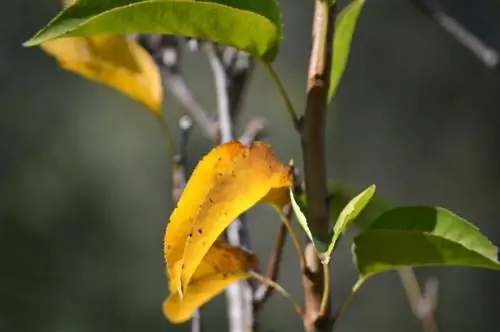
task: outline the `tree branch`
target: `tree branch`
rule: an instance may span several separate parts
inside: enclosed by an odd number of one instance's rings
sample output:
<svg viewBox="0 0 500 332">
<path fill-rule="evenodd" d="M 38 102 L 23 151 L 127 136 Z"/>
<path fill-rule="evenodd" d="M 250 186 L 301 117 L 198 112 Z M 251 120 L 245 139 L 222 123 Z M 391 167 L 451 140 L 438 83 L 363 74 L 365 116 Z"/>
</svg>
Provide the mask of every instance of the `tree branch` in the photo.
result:
<svg viewBox="0 0 500 332">
<path fill-rule="evenodd" d="M 301 141 L 304 161 L 304 168 L 305 188 L 309 209 L 308 222 L 314 236 L 326 242 L 329 234 L 329 219 L 327 195 L 327 185 L 325 151 L 325 130 L 327 106 L 327 98 L 330 81 L 330 76 L 332 56 L 332 48 L 335 22 L 336 6 L 330 6 L 328 0 L 315 0 L 315 6 L 312 31 L 312 48 L 309 65 L 306 109 L 300 124 Z M 310 243 L 306 248 L 306 270 L 302 278 L 306 297 L 304 325 L 308 332 L 329 330 L 329 294 L 326 294 L 326 309 L 322 316 L 320 312 L 323 289 L 323 267 L 320 263 L 313 247 Z"/>
<path fill-rule="evenodd" d="M 207 137 L 213 140 L 217 140 L 218 132 L 217 124 L 211 118 L 208 113 L 200 104 L 196 99 L 186 83 L 181 73 L 181 38 L 173 35 L 143 34 L 138 35 L 131 35 L 130 37 L 135 39 L 152 56 L 162 69 L 164 73 L 165 84 L 186 110 Z"/>
<path fill-rule="evenodd" d="M 229 328 L 231 332 L 245 332 L 253 330 L 255 326 L 255 322 L 253 314 L 253 295 L 254 291 L 250 283 L 245 280 L 237 282 L 226 289 L 226 295 L 228 303 L 228 310 Z M 219 122 L 220 128 L 220 140 L 222 144 L 233 139 L 233 121 L 229 107 L 228 86 L 225 68 L 217 54 L 213 43 L 207 43 L 203 46 L 208 58 L 213 72 L 217 94 Z M 241 247 L 246 249 L 250 249 L 250 243 L 247 229 L 242 216 L 233 221 L 226 231 L 228 242 L 233 245 Z"/>
<path fill-rule="evenodd" d="M 476 56 L 485 65 L 490 68 L 498 67 L 500 59 L 498 52 L 488 46 L 481 40 L 477 36 L 472 33 L 465 27 L 446 13 L 442 7 L 442 5 L 439 0 L 411 0 L 418 8 L 436 22 L 440 26 L 449 33 L 461 44 Z"/>
<path fill-rule="evenodd" d="M 423 295 L 413 268 L 404 268 L 397 271 L 401 280 L 409 303 L 413 313 L 416 318 L 419 319 L 425 332 L 440 332 L 435 318 L 435 313 L 437 306 L 438 284 L 437 279 L 431 279 L 426 282 Z"/>
<path fill-rule="evenodd" d="M 277 234 L 276 235 L 274 248 L 269 260 L 267 270 L 267 278 L 274 282 L 278 281 L 280 269 L 280 264 L 282 260 L 283 249 L 284 249 L 288 233 L 287 225 L 283 222 L 280 222 Z M 274 291 L 274 288 L 268 286 L 270 285 L 261 284 L 255 292 L 255 310 L 258 311 L 269 298 L 270 298 Z M 284 213 L 286 217 L 290 220 L 292 213 L 291 206 L 287 206 Z"/>
<path fill-rule="evenodd" d="M 247 125 L 242 135 L 240 136 L 239 141 L 243 144 L 248 146 L 249 145 L 254 141 L 258 139 L 263 133 L 265 129 L 266 125 L 266 121 L 262 118 L 258 117 L 260 118 L 255 118 L 250 121 Z"/>
</svg>

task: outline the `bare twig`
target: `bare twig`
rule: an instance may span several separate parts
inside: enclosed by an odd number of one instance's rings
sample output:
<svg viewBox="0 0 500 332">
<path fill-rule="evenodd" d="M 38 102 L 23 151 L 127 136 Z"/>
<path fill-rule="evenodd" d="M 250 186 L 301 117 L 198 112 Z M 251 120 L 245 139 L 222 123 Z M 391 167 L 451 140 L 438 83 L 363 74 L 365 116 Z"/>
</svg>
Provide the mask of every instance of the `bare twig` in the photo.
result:
<svg viewBox="0 0 500 332">
<path fill-rule="evenodd" d="M 258 139 L 260 135 L 264 132 L 266 125 L 266 121 L 262 118 L 258 117 L 260 118 L 255 118 L 250 121 L 247 125 L 242 135 L 240 136 L 239 141 L 243 144 L 248 146 L 249 145 L 254 141 Z"/>
<path fill-rule="evenodd" d="M 274 282 L 278 281 L 280 269 L 280 265 L 282 258 L 283 251 L 286 241 L 288 232 L 287 225 L 281 221 L 276 236 L 275 245 L 272 253 L 269 259 L 267 271 L 267 278 Z M 274 289 L 265 284 L 261 284 L 257 289 L 254 296 L 255 300 L 255 310 L 259 310 L 266 301 L 270 298 L 273 293 Z M 290 219 L 292 214 L 292 210 L 289 205 L 286 208 L 285 214 L 288 219 Z"/>
<path fill-rule="evenodd" d="M 194 313 L 192 318 L 191 321 L 191 332 L 202 332 L 203 330 L 202 328 L 201 315 L 199 310 Z"/>
<path fill-rule="evenodd" d="M 327 96 L 329 87 L 332 56 L 332 47 L 335 21 L 336 5 L 330 6 L 327 0 L 315 0 L 315 6 L 312 33 L 313 42 L 309 65 L 306 110 L 300 124 L 300 131 L 304 163 L 305 189 L 309 207 L 308 222 L 315 237 L 326 242 L 329 232 L 329 217 L 328 210 L 325 150 L 325 135 L 327 103 Z M 324 313 L 320 313 L 324 284 L 324 278 L 323 267 L 320 263 L 311 242 L 306 248 L 306 270 L 302 278 L 306 298 L 304 324 L 306 331 L 310 332 L 317 331 L 325 331 L 329 329 L 329 294 L 324 294 L 328 297 L 323 299 Z"/>
<path fill-rule="evenodd" d="M 242 103 L 254 66 L 255 59 L 249 54 L 231 47 L 220 45 L 216 49 L 216 53 L 221 62 L 224 67 L 227 78 L 226 84 L 226 91 L 228 98 L 230 115 L 234 123 L 236 121 L 240 111 Z"/>
<path fill-rule="evenodd" d="M 181 38 L 176 36 L 168 35 L 145 34 L 139 35 L 131 35 L 130 37 L 136 39 L 140 45 L 146 49 L 161 67 L 165 75 L 165 84 L 190 115 L 206 136 L 214 140 L 217 138 L 218 131 L 217 124 L 210 118 L 209 114 L 200 104 L 196 99 L 186 83 L 181 73 Z"/>
<path fill-rule="evenodd" d="M 208 113 L 197 101 L 188 87 L 184 79 L 181 75 L 169 73 L 165 83 L 172 93 L 192 117 L 193 119 L 202 130 L 206 137 L 215 140 L 218 135 L 218 130 L 216 122 L 209 117 Z"/>
<path fill-rule="evenodd" d="M 438 283 L 436 279 L 431 279 L 426 282 L 423 295 L 414 271 L 410 268 L 403 268 L 398 271 L 401 280 L 407 297 L 415 317 L 421 321 L 424 332 L 440 332 L 435 318 L 435 313 L 437 306 Z"/>
<path fill-rule="evenodd" d="M 175 157 L 175 162 L 172 174 L 173 180 L 173 189 L 172 193 L 174 202 L 179 200 L 186 185 L 186 176 L 187 172 L 186 168 L 187 154 L 187 147 L 189 135 L 192 125 L 192 121 L 188 116 L 184 116 L 179 120 L 180 134 L 179 153 Z M 200 311 L 196 311 L 191 320 L 191 332 L 202 332 L 202 323 Z"/>
<path fill-rule="evenodd" d="M 226 295 L 228 302 L 228 311 L 229 327 L 231 332 L 244 332 L 253 330 L 255 326 L 255 322 L 253 314 L 253 295 L 254 291 L 251 285 L 247 280 L 237 282 L 226 289 Z M 220 59 L 216 54 L 214 44 L 207 43 L 203 46 L 209 60 L 214 76 L 215 84 L 217 92 L 218 110 L 220 130 L 220 140 L 222 144 L 233 139 L 233 122 L 229 108 L 229 103 L 227 78 L 224 67 Z M 233 245 L 245 248 L 250 249 L 248 231 L 242 217 L 240 217 L 232 222 L 226 231 L 228 242 Z"/>
<path fill-rule="evenodd" d="M 500 58 L 498 52 L 488 46 L 481 40 L 477 36 L 472 33 L 465 27 L 446 13 L 443 8 L 439 0 L 412 0 L 412 2 L 420 8 L 424 13 L 430 17 L 440 26 L 449 33 L 460 43 L 470 51 L 481 61 L 488 67 L 493 68 L 498 66 Z"/>
</svg>

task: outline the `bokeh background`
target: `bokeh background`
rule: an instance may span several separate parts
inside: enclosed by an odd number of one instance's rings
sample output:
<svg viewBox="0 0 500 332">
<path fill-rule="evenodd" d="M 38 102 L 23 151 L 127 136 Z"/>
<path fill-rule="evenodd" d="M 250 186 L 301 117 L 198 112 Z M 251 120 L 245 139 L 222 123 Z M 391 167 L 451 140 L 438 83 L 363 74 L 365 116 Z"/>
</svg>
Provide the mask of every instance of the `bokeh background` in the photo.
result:
<svg viewBox="0 0 500 332">
<path fill-rule="evenodd" d="M 171 326 L 161 314 L 161 303 L 168 294 L 162 258 L 162 240 L 166 221 L 172 209 L 170 168 L 161 133 L 153 117 L 138 104 L 112 90 L 59 69 L 54 60 L 36 48 L 24 49 L 20 44 L 57 13 L 61 4 L 58 0 L 0 0 L 0 286 L 0 332 L 188 331 L 188 325 Z M 447 207 L 477 224 L 492 241 L 500 245 L 500 92 L 500 71 L 483 66 L 472 54 L 407 1 L 369 0 L 361 15 L 349 66 L 328 116 L 328 176 L 360 189 L 376 182 L 380 194 L 400 204 L 433 204 Z M 500 274 L 488 271 L 452 268 L 418 270 L 419 278 L 438 277 L 440 284 L 438 319 L 442 332 L 498 331 L 500 299 Z M 420 325 L 411 312 L 396 273 L 386 273 L 367 282 L 339 323 L 338 331 L 420 331 Z M 299 110 L 304 105 L 305 78 L 309 53 L 312 1 L 282 0 L 286 36 L 276 67 Z M 246 100 L 243 121 L 259 115 L 268 119 L 269 129 L 265 140 L 272 144 L 280 160 L 300 159 L 299 142 L 275 87 L 262 68 L 257 66 Z M 451 14 L 493 47 L 500 50 L 500 6 L 496 0 L 449 0 L 444 3 Z M 206 58 L 198 54 L 185 53 L 186 78 L 207 109 L 216 109 L 212 79 Z M 279 221 L 267 207 L 256 207 L 248 216 L 253 244 L 265 265 Z M 301 331 L 301 323 L 285 300 L 275 295 L 260 316 L 262 331 Z M 333 302 L 336 307 L 356 280 L 347 239 L 334 257 Z M 300 278 L 292 244 L 287 245 L 281 283 L 301 299 Z M 227 331 L 222 295 L 202 310 L 207 331 Z M 189 168 L 212 146 L 195 130 L 189 143 Z M 178 139 L 177 121 L 184 111 L 169 93 L 164 107 L 174 138 Z"/>
</svg>

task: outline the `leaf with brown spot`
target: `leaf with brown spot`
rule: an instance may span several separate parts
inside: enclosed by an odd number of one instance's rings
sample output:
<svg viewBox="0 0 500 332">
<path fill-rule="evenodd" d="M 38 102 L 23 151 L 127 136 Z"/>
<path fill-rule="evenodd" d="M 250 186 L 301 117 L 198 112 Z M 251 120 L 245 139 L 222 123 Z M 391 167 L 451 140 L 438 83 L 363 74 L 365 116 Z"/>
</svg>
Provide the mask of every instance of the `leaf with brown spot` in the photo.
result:
<svg viewBox="0 0 500 332">
<path fill-rule="evenodd" d="M 291 168 L 276 160 L 269 145 L 258 142 L 247 148 L 239 142 L 231 142 L 219 146 L 215 148 L 199 162 L 187 184 L 176 208 L 172 214 L 165 234 L 165 257 L 167 263 L 171 286 L 182 295 L 195 271 L 209 249 L 229 224 L 241 214 L 258 203 L 272 191 L 281 188 L 289 188 L 292 184 Z M 265 203 L 281 204 L 270 200 L 268 195 Z M 168 243 L 170 249 L 166 248 Z"/>
<path fill-rule="evenodd" d="M 165 316 L 173 323 L 181 323 L 190 319 L 195 311 L 217 295 L 234 282 L 249 277 L 248 272 L 257 266 L 257 260 L 256 256 L 235 247 L 230 246 L 226 243 L 215 243 L 209 250 L 191 278 L 183 297 L 175 289 L 170 289 L 171 295 L 163 302 L 163 311 Z M 179 260 L 177 264 L 182 263 Z"/>
<path fill-rule="evenodd" d="M 154 112 L 161 113 L 163 105 L 163 85 L 160 72 L 153 58 L 136 42 L 123 36 L 97 36 L 93 37 L 70 37 L 51 40 L 43 43 L 41 47 L 45 52 L 56 58 L 60 66 L 64 69 L 113 88 L 133 99 L 140 102 Z"/>
</svg>

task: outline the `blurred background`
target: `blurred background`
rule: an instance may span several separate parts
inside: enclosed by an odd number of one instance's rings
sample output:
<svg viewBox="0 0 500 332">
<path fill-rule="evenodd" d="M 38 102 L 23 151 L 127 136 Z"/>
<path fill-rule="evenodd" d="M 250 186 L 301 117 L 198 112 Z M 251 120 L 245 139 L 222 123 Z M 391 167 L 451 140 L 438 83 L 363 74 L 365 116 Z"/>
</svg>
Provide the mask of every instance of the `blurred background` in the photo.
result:
<svg viewBox="0 0 500 332">
<path fill-rule="evenodd" d="M 161 313 L 161 303 L 168 294 L 161 248 L 166 221 L 172 210 L 170 167 L 161 133 L 154 118 L 137 103 L 108 88 L 59 69 L 54 60 L 36 48 L 23 48 L 21 44 L 60 10 L 60 0 L 0 0 L 0 10 L 0 224 L 0 332 L 188 331 L 189 325 L 170 325 Z M 500 245 L 500 89 L 500 70 L 489 68 L 408 1 L 368 0 L 361 14 L 352 49 L 352 57 L 329 114 L 327 144 L 329 177 L 361 189 L 375 182 L 380 194 L 399 204 L 429 204 L 445 206 L 478 225 L 493 242 Z M 434 275 L 441 282 L 437 317 L 442 332 L 497 331 L 500 302 L 500 274 L 491 271 L 452 268 L 417 270 L 421 280 Z M 367 281 L 339 322 L 338 331 L 421 331 L 420 323 L 413 317 L 397 274 L 388 273 Z M 298 109 L 303 108 L 310 40 L 312 1 L 282 0 L 286 37 L 275 65 Z M 246 98 L 242 124 L 256 116 L 264 116 L 270 125 L 264 140 L 272 144 L 281 161 L 300 160 L 299 143 L 278 92 L 264 70 L 257 66 Z M 449 13 L 493 48 L 500 49 L 500 6 L 496 0 L 451 0 L 443 2 Z M 206 58 L 197 53 L 185 53 L 184 66 L 191 87 L 207 109 L 215 110 L 216 104 L 212 78 Z M 253 246 L 265 265 L 279 221 L 269 208 L 258 206 L 248 216 Z M 260 316 L 262 331 L 301 331 L 301 322 L 287 302 L 275 294 Z M 333 306 L 337 307 L 356 279 L 347 239 L 333 258 Z M 282 285 L 300 298 L 302 292 L 296 254 L 289 242 L 283 263 Z M 227 331 L 223 294 L 205 307 L 202 313 L 207 331 Z M 189 169 L 212 147 L 196 129 L 189 143 Z M 184 112 L 174 98 L 168 93 L 164 110 L 176 141 L 179 137 L 177 122 Z"/>
</svg>

